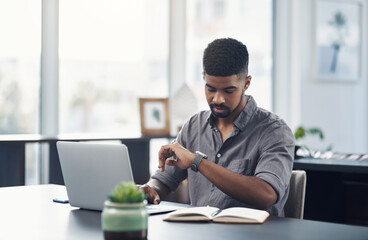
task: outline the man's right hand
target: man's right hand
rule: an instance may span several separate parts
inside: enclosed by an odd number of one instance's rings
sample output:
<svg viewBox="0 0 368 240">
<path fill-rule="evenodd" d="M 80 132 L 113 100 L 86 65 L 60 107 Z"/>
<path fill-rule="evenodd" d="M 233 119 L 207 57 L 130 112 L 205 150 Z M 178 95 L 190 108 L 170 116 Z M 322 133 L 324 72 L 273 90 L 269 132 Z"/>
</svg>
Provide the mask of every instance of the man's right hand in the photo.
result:
<svg viewBox="0 0 368 240">
<path fill-rule="evenodd" d="M 155 190 L 147 184 L 143 184 L 145 185 L 137 185 L 137 187 L 141 189 L 146 195 L 147 193 L 147 199 L 149 203 L 158 204 L 160 203 L 160 197 L 156 190 Z"/>
</svg>

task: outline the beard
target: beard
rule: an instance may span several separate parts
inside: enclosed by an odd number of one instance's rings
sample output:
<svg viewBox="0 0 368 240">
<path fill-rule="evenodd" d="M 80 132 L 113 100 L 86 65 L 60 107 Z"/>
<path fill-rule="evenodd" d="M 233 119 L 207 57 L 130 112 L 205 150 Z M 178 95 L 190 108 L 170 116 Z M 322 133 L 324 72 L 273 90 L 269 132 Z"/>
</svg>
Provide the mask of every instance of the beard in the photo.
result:
<svg viewBox="0 0 368 240">
<path fill-rule="evenodd" d="M 231 115 L 232 112 L 230 108 L 222 104 L 218 105 L 219 104 L 210 104 L 210 107 L 212 115 L 217 118 L 225 118 Z M 222 111 L 223 112 L 216 112 L 215 109 L 218 109 Z"/>
<path fill-rule="evenodd" d="M 216 118 L 226 118 L 230 116 L 241 104 L 244 96 L 244 91 L 243 91 L 240 98 L 238 105 L 232 110 L 227 106 L 223 104 L 211 104 L 209 105 L 211 110 L 211 114 Z M 216 109 L 221 111 L 216 112 Z"/>
</svg>

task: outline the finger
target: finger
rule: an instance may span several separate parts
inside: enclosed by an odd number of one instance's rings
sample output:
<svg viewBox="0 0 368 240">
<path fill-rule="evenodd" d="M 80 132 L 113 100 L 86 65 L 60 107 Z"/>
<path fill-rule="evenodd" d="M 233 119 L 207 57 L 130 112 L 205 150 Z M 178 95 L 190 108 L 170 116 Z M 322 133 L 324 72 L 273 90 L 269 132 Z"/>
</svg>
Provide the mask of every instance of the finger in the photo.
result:
<svg viewBox="0 0 368 240">
<path fill-rule="evenodd" d="M 159 204 L 160 202 L 160 198 L 158 194 L 157 193 L 153 201 L 153 204 Z"/>
<path fill-rule="evenodd" d="M 166 160 L 165 153 L 165 146 L 162 146 L 159 151 L 158 156 L 158 162 L 159 160 L 158 168 L 162 170 L 160 171 L 163 172 L 165 168 L 165 158 Z"/>
<path fill-rule="evenodd" d="M 141 186 L 143 187 L 142 188 L 147 196 L 147 201 L 150 203 L 154 203 L 154 202 L 156 199 L 158 195 L 157 192 L 148 185 L 146 184 L 145 184 Z"/>
<path fill-rule="evenodd" d="M 160 198 L 157 192 L 152 188 L 148 186 L 149 190 L 150 190 L 148 196 L 149 194 L 149 202 L 155 204 L 159 204 L 160 202 Z"/>
<path fill-rule="evenodd" d="M 175 150 L 174 152 L 173 145 L 171 144 L 167 145 L 162 146 L 160 150 L 158 156 L 159 154 L 159 159 L 165 159 L 171 157 L 173 157 L 175 154 Z"/>
<path fill-rule="evenodd" d="M 162 173 L 165 169 L 165 160 L 163 159 L 159 159 L 159 166 L 158 167 Z"/>
<path fill-rule="evenodd" d="M 163 145 L 160 149 L 158 156 L 159 163 L 158 167 L 161 171 L 162 173 L 165 169 L 165 163 L 166 159 L 173 156 L 174 154 L 174 153 L 171 149 L 171 145 Z"/>
<path fill-rule="evenodd" d="M 162 173 L 165 169 L 164 165 L 160 165 L 160 163 L 159 164 L 158 168 L 159 168 Z M 160 160 L 158 161 L 160 162 Z"/>
</svg>

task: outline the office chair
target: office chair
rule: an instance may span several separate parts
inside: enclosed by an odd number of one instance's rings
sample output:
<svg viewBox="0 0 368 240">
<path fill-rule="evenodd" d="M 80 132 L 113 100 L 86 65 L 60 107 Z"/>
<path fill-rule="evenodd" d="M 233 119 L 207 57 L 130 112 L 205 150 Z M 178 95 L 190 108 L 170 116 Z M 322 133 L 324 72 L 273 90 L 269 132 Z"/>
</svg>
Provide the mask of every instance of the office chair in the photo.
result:
<svg viewBox="0 0 368 240">
<path fill-rule="evenodd" d="M 189 181 L 185 180 L 181 182 L 176 191 L 169 194 L 165 199 L 165 201 L 177 202 L 179 203 L 190 204 L 189 193 L 188 186 L 188 182 Z"/>
<path fill-rule="evenodd" d="M 285 217 L 289 217 L 294 218 L 303 219 L 304 207 L 305 200 L 306 184 L 306 172 L 302 170 L 293 170 L 292 173 L 290 181 L 289 194 L 287 201 L 284 207 L 285 215 Z"/>
</svg>

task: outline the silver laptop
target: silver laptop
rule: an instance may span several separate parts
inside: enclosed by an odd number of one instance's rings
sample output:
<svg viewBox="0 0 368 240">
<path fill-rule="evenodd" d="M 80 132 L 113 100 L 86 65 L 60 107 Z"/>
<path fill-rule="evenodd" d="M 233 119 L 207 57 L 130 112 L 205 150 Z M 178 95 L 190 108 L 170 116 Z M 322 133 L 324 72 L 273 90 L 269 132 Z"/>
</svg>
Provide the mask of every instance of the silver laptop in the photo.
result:
<svg viewBox="0 0 368 240">
<path fill-rule="evenodd" d="M 61 168 L 69 200 L 71 206 L 85 209 L 102 211 L 104 205 L 104 201 L 107 200 L 107 195 L 111 193 L 115 186 L 122 181 L 134 181 L 131 168 L 130 160 L 127 147 L 123 144 L 92 143 L 88 142 L 77 142 L 57 141 L 57 147 Z M 183 208 L 180 204 L 173 205 L 163 202 L 158 205 L 149 204 L 147 210 L 150 215 L 164 213 Z"/>
<path fill-rule="evenodd" d="M 104 201 L 107 200 L 107 195 L 111 193 L 115 186 L 122 181 L 134 181 L 132 173 L 128 151 L 127 147 L 123 144 L 90 143 L 86 142 L 74 142 L 58 141 L 57 146 L 64 182 L 66 187 L 70 205 L 76 207 L 93 210 L 102 210 L 104 206 Z"/>
</svg>

